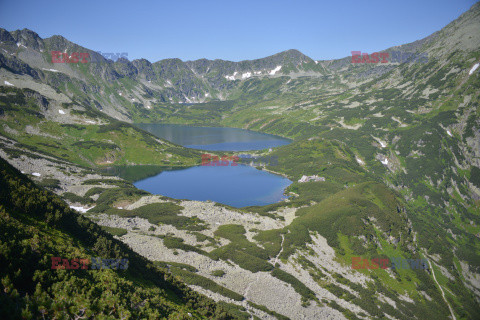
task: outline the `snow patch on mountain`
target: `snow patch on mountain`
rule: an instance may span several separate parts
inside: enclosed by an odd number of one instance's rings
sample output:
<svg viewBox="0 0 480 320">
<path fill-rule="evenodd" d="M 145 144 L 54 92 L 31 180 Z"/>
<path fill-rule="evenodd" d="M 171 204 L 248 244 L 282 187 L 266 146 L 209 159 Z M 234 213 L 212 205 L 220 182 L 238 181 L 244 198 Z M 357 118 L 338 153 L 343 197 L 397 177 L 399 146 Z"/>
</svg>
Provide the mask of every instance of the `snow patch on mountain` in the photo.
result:
<svg viewBox="0 0 480 320">
<path fill-rule="evenodd" d="M 228 80 L 235 80 L 235 76 L 239 73 L 238 72 L 234 72 L 233 75 L 229 76 L 230 75 L 226 75 L 225 78 Z"/>
<path fill-rule="evenodd" d="M 88 208 L 74 206 L 70 206 L 71 209 L 76 210 L 76 211 L 81 213 L 85 213 L 92 208 L 94 207 Z"/>
<path fill-rule="evenodd" d="M 269 72 L 270 75 L 274 75 L 277 73 L 275 72 L 281 71 L 279 70 L 283 67 L 281 66 L 277 66 L 277 67 Z"/>
<path fill-rule="evenodd" d="M 14 86 L 14 85 L 7 81 L 4 81 L 5 85 L 10 86 Z"/>
<path fill-rule="evenodd" d="M 383 148 L 387 147 L 387 144 L 383 141 L 380 139 L 376 137 L 371 136 L 380 144 L 381 148 Z"/>
<path fill-rule="evenodd" d="M 480 63 L 476 63 L 471 69 L 469 72 L 469 76 L 470 75 L 480 66 Z"/>
<path fill-rule="evenodd" d="M 242 79 L 244 79 L 248 78 L 252 76 L 252 73 L 251 72 L 247 72 L 242 74 Z"/>
<path fill-rule="evenodd" d="M 42 70 L 44 70 L 54 72 L 60 72 L 58 70 L 54 69 L 50 69 L 42 68 Z"/>
</svg>

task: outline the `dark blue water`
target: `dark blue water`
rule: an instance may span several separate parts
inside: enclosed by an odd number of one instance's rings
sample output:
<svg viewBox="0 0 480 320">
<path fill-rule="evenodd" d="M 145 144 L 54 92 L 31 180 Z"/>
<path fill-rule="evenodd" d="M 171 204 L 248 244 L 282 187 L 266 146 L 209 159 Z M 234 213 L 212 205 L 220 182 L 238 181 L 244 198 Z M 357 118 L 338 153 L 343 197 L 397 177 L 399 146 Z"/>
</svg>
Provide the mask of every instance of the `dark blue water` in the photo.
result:
<svg viewBox="0 0 480 320">
<path fill-rule="evenodd" d="M 154 176 L 135 182 L 136 187 L 154 194 L 164 195 L 172 198 L 204 201 L 210 200 L 235 207 L 258 206 L 275 203 L 286 199 L 282 192 L 293 182 L 283 177 L 245 165 L 229 166 L 200 166 L 178 170 L 164 171 Z M 135 124 L 139 127 L 161 138 L 186 147 L 212 151 L 242 151 L 266 149 L 289 144 L 291 140 L 267 134 L 233 128 L 203 127 L 195 127 L 179 125 L 155 124 Z"/>
<path fill-rule="evenodd" d="M 235 128 L 215 127 L 194 127 L 181 125 L 161 124 L 135 124 L 136 126 L 153 134 L 161 138 L 186 147 L 212 151 L 237 151 L 260 150 L 285 145 L 291 143 L 291 140 L 273 135 Z"/>
<path fill-rule="evenodd" d="M 291 184 L 292 182 L 284 177 L 272 174 L 249 166 L 243 165 L 232 166 L 198 166 L 186 169 L 170 171 L 165 171 L 155 176 L 138 181 L 134 183 L 136 187 L 154 194 L 164 195 L 173 198 L 205 201 L 210 200 L 236 207 L 240 207 L 257 205 L 261 206 L 278 202 L 286 198 L 283 194 L 285 188 Z"/>
</svg>

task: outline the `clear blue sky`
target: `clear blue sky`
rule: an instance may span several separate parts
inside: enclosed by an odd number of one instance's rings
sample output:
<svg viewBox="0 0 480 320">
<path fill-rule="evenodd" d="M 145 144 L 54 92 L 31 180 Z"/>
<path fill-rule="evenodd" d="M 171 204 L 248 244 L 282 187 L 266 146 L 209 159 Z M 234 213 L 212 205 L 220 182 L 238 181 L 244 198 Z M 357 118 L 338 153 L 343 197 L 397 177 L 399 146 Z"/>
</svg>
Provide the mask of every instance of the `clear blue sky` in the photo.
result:
<svg viewBox="0 0 480 320">
<path fill-rule="evenodd" d="M 476 1 L 468 0 L 344 1 L 340 0 L 330 1 L 283 0 L 269 1 L 264 0 L 220 1 L 199 0 L 147 1 L 94 1 L 86 0 L 74 1 L 0 0 L 0 26 L 10 31 L 27 28 L 36 32 L 43 38 L 58 34 L 73 42 L 96 51 L 107 52 L 127 52 L 129 59 L 145 58 L 153 62 L 166 58 L 179 58 L 183 60 L 192 60 L 202 58 L 231 60 L 235 61 L 259 58 L 292 48 L 297 49 L 316 60 L 340 58 L 350 55 L 352 51 L 372 52 L 421 39 L 440 29 L 469 9 Z"/>
</svg>

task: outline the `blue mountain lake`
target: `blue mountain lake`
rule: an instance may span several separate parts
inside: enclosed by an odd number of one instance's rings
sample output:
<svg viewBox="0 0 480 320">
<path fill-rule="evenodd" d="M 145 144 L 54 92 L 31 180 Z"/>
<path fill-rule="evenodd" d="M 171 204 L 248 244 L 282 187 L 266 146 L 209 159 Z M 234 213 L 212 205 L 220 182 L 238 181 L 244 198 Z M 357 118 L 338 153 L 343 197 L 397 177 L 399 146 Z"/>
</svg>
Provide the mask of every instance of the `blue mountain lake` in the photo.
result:
<svg viewBox="0 0 480 320">
<path fill-rule="evenodd" d="M 233 166 L 197 166 L 185 169 L 163 171 L 153 176 L 134 182 L 136 187 L 154 194 L 164 195 L 173 198 L 205 201 L 210 200 L 235 207 L 258 206 L 275 203 L 285 199 L 284 190 L 292 183 L 289 179 L 246 165 L 240 165 Z M 290 140 L 271 135 L 233 128 L 222 128 L 196 127 L 177 125 L 153 124 L 135 124 L 139 127 L 161 138 L 186 147 L 212 151 L 236 151 L 259 150 L 289 144 Z"/>
<path fill-rule="evenodd" d="M 292 140 L 277 136 L 243 129 L 223 127 L 195 127 L 183 125 L 161 124 L 134 124 L 138 127 L 153 134 L 158 137 L 185 147 L 213 151 L 241 151 L 260 150 L 290 144 Z"/>
</svg>

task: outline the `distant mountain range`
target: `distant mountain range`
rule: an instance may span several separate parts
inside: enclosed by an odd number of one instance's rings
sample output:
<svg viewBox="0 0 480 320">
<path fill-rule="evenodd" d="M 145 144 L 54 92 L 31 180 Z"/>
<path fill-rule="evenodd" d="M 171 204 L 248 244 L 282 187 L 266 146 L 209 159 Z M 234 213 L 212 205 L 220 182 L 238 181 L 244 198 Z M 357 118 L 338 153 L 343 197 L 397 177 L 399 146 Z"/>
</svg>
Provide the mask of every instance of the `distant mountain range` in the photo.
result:
<svg viewBox="0 0 480 320">
<path fill-rule="evenodd" d="M 0 27 L 0 66 L 17 74 L 22 74 L 47 83 L 61 91 L 66 79 L 71 78 L 70 82 L 75 84 L 85 97 L 84 101 L 97 106 L 107 113 L 125 120 L 131 117 L 128 110 L 135 101 L 122 101 L 128 98 L 113 93 L 119 101 L 112 102 L 112 98 L 102 94 L 98 97 L 98 89 L 105 86 L 113 90 L 120 89 L 115 83 L 121 80 L 129 83 L 129 90 L 135 91 L 139 103 L 146 105 L 169 103 L 194 103 L 218 100 L 228 100 L 242 81 L 249 79 L 262 79 L 286 76 L 295 78 L 300 77 L 331 77 L 339 73 L 348 74 L 352 72 L 351 57 L 335 60 L 315 61 L 297 50 L 291 49 L 265 58 L 235 62 L 217 59 L 215 60 L 201 59 L 193 61 L 183 61 L 179 59 L 165 59 L 153 63 L 145 59 L 138 59 L 131 61 L 122 57 L 115 62 L 94 51 L 80 46 L 58 35 L 43 39 L 34 32 L 26 29 L 9 32 Z M 52 63 L 51 51 L 70 53 L 88 53 L 90 63 L 80 66 L 65 63 Z M 422 47 L 436 39 L 434 35 L 411 44 L 394 48 L 398 52 L 411 52 L 419 55 Z M 392 69 L 392 65 L 386 66 L 381 65 L 356 74 L 360 77 L 378 76 Z M 122 113 L 127 113 L 124 118 L 114 113 L 111 108 Z"/>
</svg>

